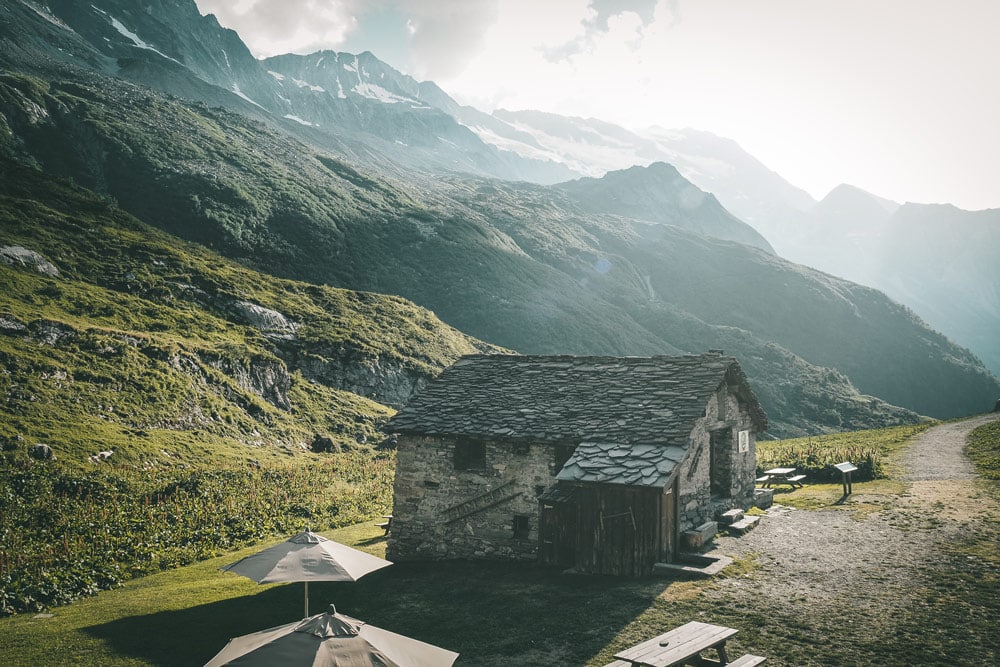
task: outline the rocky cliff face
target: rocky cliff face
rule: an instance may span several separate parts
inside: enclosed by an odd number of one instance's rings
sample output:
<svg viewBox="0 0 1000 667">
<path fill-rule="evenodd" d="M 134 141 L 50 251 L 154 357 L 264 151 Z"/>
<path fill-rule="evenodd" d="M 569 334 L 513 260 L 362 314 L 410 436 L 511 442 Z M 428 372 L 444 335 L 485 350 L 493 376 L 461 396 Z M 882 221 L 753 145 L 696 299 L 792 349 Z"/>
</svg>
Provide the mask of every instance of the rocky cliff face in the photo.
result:
<svg viewBox="0 0 1000 667">
<path fill-rule="evenodd" d="M 380 356 L 366 355 L 355 350 L 320 348 L 312 349 L 284 350 L 289 362 L 309 380 L 366 397 L 397 409 L 403 406 L 414 392 L 424 385 L 432 376 L 408 367 L 400 361 Z"/>
</svg>

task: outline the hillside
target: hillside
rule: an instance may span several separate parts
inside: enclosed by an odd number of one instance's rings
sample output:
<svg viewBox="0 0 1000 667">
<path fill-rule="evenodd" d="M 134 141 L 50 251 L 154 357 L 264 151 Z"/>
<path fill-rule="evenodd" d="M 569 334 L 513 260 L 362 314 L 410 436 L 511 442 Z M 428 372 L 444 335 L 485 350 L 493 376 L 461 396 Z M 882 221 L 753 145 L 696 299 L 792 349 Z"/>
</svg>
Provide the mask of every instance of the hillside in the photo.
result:
<svg viewBox="0 0 1000 667">
<path fill-rule="evenodd" d="M 766 406 L 779 434 L 887 424 L 914 418 L 858 395 L 851 382 L 874 395 L 861 381 L 878 382 L 887 400 L 933 416 L 983 408 L 967 407 L 991 394 L 989 378 L 964 361 L 958 348 L 945 359 L 925 346 L 950 347 L 877 294 L 865 309 L 826 286 L 828 278 L 745 246 L 693 235 L 674 226 L 589 214 L 558 189 L 453 178 L 404 185 L 364 173 L 235 113 L 180 103 L 113 79 L 44 82 L 33 77 L 0 78 L 4 117 L 15 141 L 5 143 L 7 152 L 111 195 L 129 212 L 172 233 L 207 245 L 260 270 L 294 279 L 400 295 L 429 308 L 471 335 L 524 352 L 643 354 L 694 352 L 717 346 L 739 356 L 768 358 L 762 351 L 777 343 L 795 366 L 764 366 L 752 378 L 761 393 L 782 396 Z M 946 391 L 906 382 L 914 362 L 952 378 Z M 894 356 L 903 357 L 908 374 L 873 372 L 872 356 Z M 829 303 L 848 306 L 836 324 L 842 335 L 831 335 Z M 870 340 L 884 347 L 825 349 L 846 340 Z M 857 315 L 869 308 L 883 320 L 873 323 Z M 829 374 L 810 365 L 838 368 L 843 374 Z M 709 299 L 704 290 L 726 287 Z M 837 405 L 847 396 L 850 410 Z"/>
<path fill-rule="evenodd" d="M 47 442 L 66 466 L 84 465 L 88 455 L 111 448 L 117 463 L 173 465 L 253 459 L 263 461 L 299 456 L 317 433 L 331 436 L 341 447 L 381 441 L 379 426 L 392 412 L 384 404 L 401 404 L 415 387 L 463 354 L 492 348 L 451 329 L 428 312 L 398 298 L 336 289 L 273 278 L 242 267 L 197 245 L 186 243 L 141 223 L 113 203 L 27 167 L 0 164 L 0 359 L 4 370 L 0 382 L 5 407 L 0 436 L 13 445 Z"/>
<path fill-rule="evenodd" d="M 966 211 L 947 204 L 898 204 L 846 184 L 833 189 L 817 206 L 799 216 L 794 232 L 783 239 L 784 256 L 840 277 L 874 287 L 915 311 L 927 324 L 973 351 L 994 374 L 1000 373 L 1000 338 L 994 334 L 1000 327 L 1000 273 L 995 269 L 1000 258 L 1000 210 Z"/>
<path fill-rule="evenodd" d="M 663 162 L 657 162 L 645 167 L 634 167 L 624 170 L 608 172 L 601 178 L 583 178 L 556 186 L 567 193 L 589 213 L 618 215 L 635 219 L 672 225 L 708 236 L 741 243 L 774 253 L 766 239 L 750 226 L 729 213 L 712 194 L 703 191 L 681 176 L 677 169 Z"/>
</svg>

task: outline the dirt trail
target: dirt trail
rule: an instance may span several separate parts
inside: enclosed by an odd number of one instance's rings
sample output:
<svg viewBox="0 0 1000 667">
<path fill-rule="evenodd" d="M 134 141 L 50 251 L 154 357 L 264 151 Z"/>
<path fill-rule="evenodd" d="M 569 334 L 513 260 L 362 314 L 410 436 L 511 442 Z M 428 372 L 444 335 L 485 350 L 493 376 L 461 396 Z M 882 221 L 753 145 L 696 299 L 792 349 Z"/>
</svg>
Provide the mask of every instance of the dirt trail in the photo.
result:
<svg viewBox="0 0 1000 667">
<path fill-rule="evenodd" d="M 868 493 L 856 486 L 854 495 L 836 509 L 798 510 L 776 506 L 763 517 L 757 528 L 741 538 L 719 537 L 717 551 L 731 556 L 755 558 L 758 567 L 750 576 L 720 580 L 706 594 L 717 599 L 717 604 L 770 611 L 770 616 L 794 623 L 813 624 L 816 635 L 839 632 L 846 623 L 858 641 L 875 642 L 894 631 L 893 615 L 925 597 L 927 588 L 933 586 L 934 568 L 940 566 L 941 546 L 961 537 L 971 529 L 973 517 L 1000 516 L 996 503 L 977 492 L 974 469 L 962 452 L 969 431 L 999 417 L 1000 413 L 933 427 L 915 439 L 902 460 L 906 484 Z M 824 664 L 805 656 L 799 664 Z"/>
<path fill-rule="evenodd" d="M 920 506 L 934 508 L 937 519 L 964 522 L 978 514 L 995 508 L 984 507 L 984 501 L 975 485 L 969 483 L 976 475 L 974 466 L 964 454 L 963 449 L 969 432 L 977 427 L 1000 418 L 1000 414 L 989 414 L 957 422 L 943 424 L 928 430 L 915 438 L 902 461 L 905 473 L 904 479 L 911 483 L 909 495 L 900 498 L 901 506 L 913 508 Z"/>
<path fill-rule="evenodd" d="M 1000 418 L 1000 414 L 989 414 L 961 421 L 942 424 L 922 433 L 913 440 L 903 460 L 907 480 L 912 481 L 943 480 L 966 480 L 976 477 L 973 465 L 962 452 L 969 432 L 979 426 Z"/>
</svg>

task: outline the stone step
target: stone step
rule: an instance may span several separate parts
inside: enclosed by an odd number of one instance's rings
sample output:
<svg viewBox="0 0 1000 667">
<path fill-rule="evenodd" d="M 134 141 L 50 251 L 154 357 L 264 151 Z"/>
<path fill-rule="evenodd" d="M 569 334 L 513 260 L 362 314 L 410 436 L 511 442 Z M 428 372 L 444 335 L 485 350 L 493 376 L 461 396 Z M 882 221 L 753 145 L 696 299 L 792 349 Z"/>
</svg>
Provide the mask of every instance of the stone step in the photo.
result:
<svg viewBox="0 0 1000 667">
<path fill-rule="evenodd" d="M 760 517 L 755 515 L 753 516 L 747 516 L 740 520 L 726 527 L 728 532 L 732 536 L 739 536 L 745 534 L 754 528 L 758 524 Z"/>
<path fill-rule="evenodd" d="M 743 510 L 736 508 L 738 509 L 731 509 L 723 513 L 719 517 L 719 523 L 727 526 L 736 523 L 744 518 L 744 514 Z"/>
<path fill-rule="evenodd" d="M 773 505 L 774 490 L 769 488 L 767 489 L 755 489 L 754 494 L 754 505 L 760 509 L 767 509 Z"/>
<path fill-rule="evenodd" d="M 685 551 L 698 551 L 704 548 L 711 543 L 715 535 L 718 531 L 718 524 L 714 521 L 708 521 L 692 530 L 682 532 L 682 544 Z"/>
</svg>

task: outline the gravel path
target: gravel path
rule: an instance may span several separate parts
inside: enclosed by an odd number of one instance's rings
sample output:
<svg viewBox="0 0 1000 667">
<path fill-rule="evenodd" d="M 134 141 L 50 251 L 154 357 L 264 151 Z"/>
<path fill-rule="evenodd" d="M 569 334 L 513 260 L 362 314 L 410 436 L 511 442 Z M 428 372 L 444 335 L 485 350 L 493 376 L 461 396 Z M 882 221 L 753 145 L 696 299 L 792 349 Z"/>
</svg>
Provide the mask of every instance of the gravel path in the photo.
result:
<svg viewBox="0 0 1000 667">
<path fill-rule="evenodd" d="M 731 556 L 756 559 L 757 569 L 747 576 L 721 579 L 707 593 L 720 605 L 766 611 L 771 620 L 760 632 L 781 632 L 781 626 L 799 623 L 821 638 L 825 628 L 831 634 L 848 624 L 859 641 L 879 642 L 879 637 L 894 632 L 893 617 L 897 610 L 926 597 L 926 591 L 933 586 L 933 568 L 941 566 L 940 546 L 969 530 L 971 518 L 999 512 L 994 503 L 980 496 L 972 480 L 975 471 L 962 452 L 969 431 L 1000 416 L 994 414 L 933 427 L 916 438 L 903 459 L 907 484 L 868 495 L 856 492 L 842 505 L 834 509 L 798 510 L 776 505 L 763 517 L 757 528 L 741 538 L 719 537 L 717 551 Z M 795 664 L 828 664 L 803 654 Z"/>
<path fill-rule="evenodd" d="M 914 439 L 903 460 L 907 480 L 914 481 L 939 480 L 962 480 L 973 479 L 976 475 L 972 463 L 961 453 L 969 432 L 979 426 L 997 419 L 1000 415 L 996 414 L 988 414 L 962 421 L 942 424 L 926 431 Z"/>
</svg>

